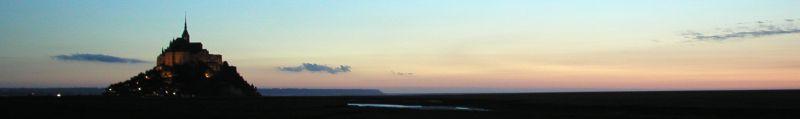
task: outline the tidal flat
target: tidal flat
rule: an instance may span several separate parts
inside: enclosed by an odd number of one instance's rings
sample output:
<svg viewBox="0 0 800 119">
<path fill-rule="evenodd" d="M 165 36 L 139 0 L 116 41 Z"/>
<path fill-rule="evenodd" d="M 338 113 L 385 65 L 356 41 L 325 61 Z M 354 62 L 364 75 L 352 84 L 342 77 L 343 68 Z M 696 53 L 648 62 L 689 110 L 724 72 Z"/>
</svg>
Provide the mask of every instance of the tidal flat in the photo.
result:
<svg viewBox="0 0 800 119">
<path fill-rule="evenodd" d="M 331 119 L 346 118 L 420 119 L 437 118 L 455 118 L 459 119 L 480 118 L 582 119 L 631 118 L 666 119 L 670 118 L 693 119 L 756 119 L 779 118 L 797 118 L 800 114 L 800 90 L 742 90 L 738 91 L 661 91 L 639 92 L 594 92 L 572 93 L 514 93 L 492 94 L 449 94 L 415 95 L 359 96 L 272 96 L 246 98 L 173 98 L 151 97 L 114 97 L 92 96 L 30 96 L 0 97 L 0 113 L 5 118 L 101 118 L 105 119 L 164 118 L 194 118 L 198 119 L 215 118 L 325 118 Z M 426 109 L 355 107 L 351 104 L 384 104 L 438 107 L 434 109 Z M 465 107 L 489 110 L 491 111 L 471 111 L 457 110 L 456 107 Z M 443 107 L 454 107 L 447 110 Z"/>
</svg>

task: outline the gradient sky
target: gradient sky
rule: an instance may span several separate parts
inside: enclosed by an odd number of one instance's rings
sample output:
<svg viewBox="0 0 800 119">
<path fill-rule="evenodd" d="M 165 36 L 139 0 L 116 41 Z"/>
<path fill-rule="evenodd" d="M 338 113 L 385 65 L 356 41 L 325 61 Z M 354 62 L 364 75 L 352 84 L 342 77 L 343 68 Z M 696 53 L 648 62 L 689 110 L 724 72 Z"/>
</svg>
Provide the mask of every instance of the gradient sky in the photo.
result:
<svg viewBox="0 0 800 119">
<path fill-rule="evenodd" d="M 800 32 L 791 30 L 800 29 L 800 1 L 792 0 L 556 0 L 549 1 L 515 0 L 296 0 L 270 1 L 146 1 L 84 0 L 80 1 L 46 0 L 1 0 L 0 5 L 0 82 L 0 87 L 105 87 L 112 83 L 123 81 L 154 66 L 155 58 L 171 39 L 179 37 L 183 26 L 184 11 L 188 13 L 189 31 L 194 42 L 202 42 L 211 53 L 223 54 L 223 59 L 238 67 L 245 79 L 260 88 L 375 88 L 393 93 L 563 91 L 654 90 L 745 89 L 767 89 L 800 88 Z M 109 63 L 53 60 L 53 56 L 78 53 L 101 54 L 152 61 L 148 63 Z M 348 65 L 353 71 L 333 74 L 321 72 L 282 72 L 277 68 L 297 66 L 303 63 L 313 63 L 331 66 Z M 702 37 L 729 36 L 715 39 Z"/>
</svg>

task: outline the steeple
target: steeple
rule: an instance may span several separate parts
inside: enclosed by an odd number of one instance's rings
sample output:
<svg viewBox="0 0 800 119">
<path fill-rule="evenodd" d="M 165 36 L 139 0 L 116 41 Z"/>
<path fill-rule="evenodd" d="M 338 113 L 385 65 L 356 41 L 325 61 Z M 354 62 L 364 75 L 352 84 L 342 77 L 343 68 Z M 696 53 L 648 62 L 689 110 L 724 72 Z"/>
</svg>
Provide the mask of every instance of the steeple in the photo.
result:
<svg viewBox="0 0 800 119">
<path fill-rule="evenodd" d="M 186 15 L 185 13 L 184 20 L 184 28 L 182 36 L 182 38 L 186 40 L 187 41 L 189 41 L 190 37 L 188 31 L 187 24 Z"/>
</svg>

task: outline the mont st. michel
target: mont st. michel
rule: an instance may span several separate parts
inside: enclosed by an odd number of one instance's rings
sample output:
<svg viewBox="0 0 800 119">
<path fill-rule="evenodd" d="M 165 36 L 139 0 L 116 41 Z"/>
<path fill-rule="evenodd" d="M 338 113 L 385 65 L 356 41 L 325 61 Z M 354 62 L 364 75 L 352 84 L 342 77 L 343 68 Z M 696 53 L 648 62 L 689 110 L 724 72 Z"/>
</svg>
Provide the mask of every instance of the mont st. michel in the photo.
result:
<svg viewBox="0 0 800 119">
<path fill-rule="evenodd" d="M 163 96 L 186 97 L 231 97 L 254 96 L 261 96 L 257 91 L 256 87 L 246 82 L 238 72 L 235 66 L 231 66 L 228 62 L 222 60 L 222 55 L 216 54 L 210 54 L 208 50 L 203 48 L 202 42 L 191 42 L 186 22 L 184 20 L 184 28 L 181 37 L 172 40 L 167 48 L 162 50 L 162 54 L 158 55 L 155 67 L 132 77 L 128 80 L 110 85 L 106 90 L 104 95 L 109 96 Z"/>
</svg>

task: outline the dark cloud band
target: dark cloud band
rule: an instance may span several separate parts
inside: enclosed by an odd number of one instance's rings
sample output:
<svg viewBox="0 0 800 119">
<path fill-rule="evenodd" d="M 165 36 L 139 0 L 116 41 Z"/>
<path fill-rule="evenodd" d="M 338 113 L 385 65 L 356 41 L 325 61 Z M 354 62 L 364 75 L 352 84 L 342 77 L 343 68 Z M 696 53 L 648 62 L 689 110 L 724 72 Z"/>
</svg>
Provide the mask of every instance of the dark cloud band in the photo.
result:
<svg viewBox="0 0 800 119">
<path fill-rule="evenodd" d="M 91 62 L 112 63 L 128 63 L 132 64 L 139 63 L 147 63 L 148 61 L 130 58 L 125 58 L 107 55 L 101 54 L 71 54 L 69 55 L 61 55 L 51 56 L 54 60 L 65 61 L 76 61 Z"/>
<path fill-rule="evenodd" d="M 716 33 L 705 33 L 689 31 L 681 34 L 686 38 L 703 41 L 708 40 L 712 40 L 721 41 L 736 38 L 759 37 L 769 36 L 776 35 L 791 34 L 800 33 L 800 26 L 795 25 L 795 20 L 791 19 L 787 19 L 784 24 L 776 24 L 772 22 L 764 21 L 759 21 L 754 24 L 750 24 L 751 26 L 738 27 L 734 28 L 729 28 L 724 31 L 726 32 Z"/>
<path fill-rule="evenodd" d="M 334 74 L 345 72 L 349 72 L 351 71 L 351 67 L 346 65 L 341 65 L 337 67 L 332 67 L 324 65 L 317 64 L 311 63 L 303 63 L 303 64 L 299 66 L 289 67 L 278 67 L 278 70 L 288 72 L 300 72 L 304 71 L 315 72 L 323 72 L 327 73 Z"/>
<path fill-rule="evenodd" d="M 735 32 L 723 34 L 707 35 L 706 35 L 702 33 L 694 32 L 690 32 L 684 33 L 684 37 L 699 40 L 727 40 L 733 38 L 755 37 L 769 36 L 774 35 L 789 34 L 800 33 L 800 29 L 775 29 L 773 30 L 765 30 L 749 31 Z"/>
</svg>

